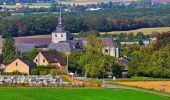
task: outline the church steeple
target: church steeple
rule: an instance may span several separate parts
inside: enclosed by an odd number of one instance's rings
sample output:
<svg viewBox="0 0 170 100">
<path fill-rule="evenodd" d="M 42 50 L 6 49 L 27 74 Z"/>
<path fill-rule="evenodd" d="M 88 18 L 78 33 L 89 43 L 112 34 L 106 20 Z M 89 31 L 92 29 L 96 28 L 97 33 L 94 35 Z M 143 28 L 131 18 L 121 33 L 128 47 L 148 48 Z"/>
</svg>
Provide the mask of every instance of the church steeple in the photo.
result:
<svg viewBox="0 0 170 100">
<path fill-rule="evenodd" d="M 56 29 L 57 32 L 64 32 L 65 31 L 65 27 L 63 23 L 63 22 L 62 9 L 60 7 L 60 14 L 58 19 L 58 23 Z"/>
<path fill-rule="evenodd" d="M 65 31 L 65 27 L 63 23 L 62 9 L 60 6 L 60 10 L 58 19 L 58 23 L 56 27 L 56 30 L 52 32 L 52 42 L 54 43 L 58 43 L 62 41 L 65 41 L 70 40 L 70 32 L 66 30 Z"/>
</svg>

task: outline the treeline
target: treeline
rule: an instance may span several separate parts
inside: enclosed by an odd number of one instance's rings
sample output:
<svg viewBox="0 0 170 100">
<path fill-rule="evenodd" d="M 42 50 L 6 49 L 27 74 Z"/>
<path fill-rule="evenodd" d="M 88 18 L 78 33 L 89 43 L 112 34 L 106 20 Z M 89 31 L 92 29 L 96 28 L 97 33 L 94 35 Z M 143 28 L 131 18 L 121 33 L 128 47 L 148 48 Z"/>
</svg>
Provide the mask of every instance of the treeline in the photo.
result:
<svg viewBox="0 0 170 100">
<path fill-rule="evenodd" d="M 95 11 L 75 12 L 65 13 L 64 16 L 64 22 L 67 30 L 68 30 L 73 33 L 78 33 L 76 32 L 84 31 L 97 30 L 101 32 L 118 31 L 132 30 L 135 29 L 153 27 L 169 27 L 170 25 L 170 9 L 161 8 L 159 9 L 121 9 L 115 10 L 111 9 Z M 3 28 L 1 32 L 4 36 L 10 36 L 8 35 L 17 36 L 38 35 L 41 34 L 49 34 L 56 29 L 55 28 L 55 27 L 57 23 L 57 20 L 54 14 L 47 13 L 47 14 L 27 15 L 18 17 L 14 16 L 9 17 L 5 18 L 1 21 L 3 24 Z"/>
<path fill-rule="evenodd" d="M 143 76 L 148 77 L 165 78 L 170 78 L 170 32 L 166 32 L 168 33 L 163 33 L 158 35 L 158 39 L 156 43 L 156 44 L 151 45 L 147 46 L 141 46 L 137 45 L 129 46 L 124 52 L 124 56 L 127 56 L 131 61 L 130 65 L 129 66 L 129 70 L 128 74 L 131 76 Z"/>
</svg>

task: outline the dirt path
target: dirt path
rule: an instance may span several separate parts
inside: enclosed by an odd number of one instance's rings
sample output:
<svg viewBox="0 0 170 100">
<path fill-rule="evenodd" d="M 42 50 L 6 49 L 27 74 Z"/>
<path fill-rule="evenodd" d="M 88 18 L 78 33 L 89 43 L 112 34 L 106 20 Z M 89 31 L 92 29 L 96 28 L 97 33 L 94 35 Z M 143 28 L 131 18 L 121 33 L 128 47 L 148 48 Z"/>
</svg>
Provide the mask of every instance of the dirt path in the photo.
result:
<svg viewBox="0 0 170 100">
<path fill-rule="evenodd" d="M 64 77 L 68 79 L 68 80 L 77 84 L 84 84 L 88 87 L 101 87 L 101 85 L 96 83 L 91 82 L 84 80 L 80 80 L 73 77 L 67 76 L 69 75 L 64 75 Z"/>
</svg>

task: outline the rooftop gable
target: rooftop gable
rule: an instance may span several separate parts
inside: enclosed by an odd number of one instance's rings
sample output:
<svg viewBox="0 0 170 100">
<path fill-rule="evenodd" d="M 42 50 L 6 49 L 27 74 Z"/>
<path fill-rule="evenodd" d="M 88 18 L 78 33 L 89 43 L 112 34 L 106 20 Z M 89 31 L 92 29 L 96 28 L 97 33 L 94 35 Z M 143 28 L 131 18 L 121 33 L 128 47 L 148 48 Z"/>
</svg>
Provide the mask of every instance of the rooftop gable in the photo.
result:
<svg viewBox="0 0 170 100">
<path fill-rule="evenodd" d="M 40 52 L 49 63 L 58 63 L 59 61 L 60 65 L 64 65 L 62 66 L 66 65 L 66 61 L 65 60 L 60 54 L 60 53 L 54 50 L 49 50 L 51 51 L 42 51 Z"/>
</svg>

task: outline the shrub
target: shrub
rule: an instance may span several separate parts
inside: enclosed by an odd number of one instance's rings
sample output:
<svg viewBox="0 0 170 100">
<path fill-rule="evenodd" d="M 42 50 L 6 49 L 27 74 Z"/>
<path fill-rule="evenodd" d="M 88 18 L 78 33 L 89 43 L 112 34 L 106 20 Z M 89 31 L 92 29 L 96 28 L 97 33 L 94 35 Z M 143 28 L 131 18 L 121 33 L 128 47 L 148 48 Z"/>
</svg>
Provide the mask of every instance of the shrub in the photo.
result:
<svg viewBox="0 0 170 100">
<path fill-rule="evenodd" d="M 40 73 L 39 71 L 40 75 L 47 75 L 47 71 L 40 71 Z"/>
<path fill-rule="evenodd" d="M 56 76 L 57 72 L 56 69 L 51 69 L 50 71 L 49 69 L 49 74 L 53 76 Z"/>
</svg>

